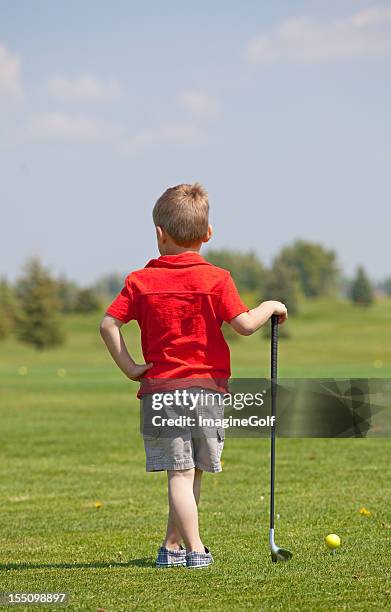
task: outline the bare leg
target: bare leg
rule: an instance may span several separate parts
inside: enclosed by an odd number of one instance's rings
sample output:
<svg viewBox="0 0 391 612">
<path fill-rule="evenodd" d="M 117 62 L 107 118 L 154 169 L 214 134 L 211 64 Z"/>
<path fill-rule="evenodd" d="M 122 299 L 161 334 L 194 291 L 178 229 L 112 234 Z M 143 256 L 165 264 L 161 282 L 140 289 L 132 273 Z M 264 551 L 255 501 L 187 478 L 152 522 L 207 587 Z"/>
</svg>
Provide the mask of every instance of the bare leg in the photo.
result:
<svg viewBox="0 0 391 612">
<path fill-rule="evenodd" d="M 186 548 L 188 552 L 193 551 L 204 552 L 204 547 L 199 535 L 197 503 L 193 489 L 195 478 L 195 469 L 168 471 L 168 494 L 171 520 L 173 520 L 175 527 L 183 538 Z M 199 498 L 200 482 L 200 477 L 198 474 L 197 479 L 196 490 Z"/>
<path fill-rule="evenodd" d="M 201 488 L 201 483 L 203 472 L 203 471 L 198 468 L 195 468 L 195 472 L 193 486 L 193 491 L 197 506 L 199 505 L 200 496 Z"/>
<path fill-rule="evenodd" d="M 171 550 L 178 550 L 180 547 L 182 539 L 180 532 L 176 525 L 170 508 L 169 512 L 167 526 L 166 536 L 164 541 L 163 546 Z M 194 478 L 193 483 L 193 492 L 194 496 L 197 506 L 198 506 L 200 498 L 201 482 L 203 471 L 197 468 L 195 468 Z"/>
<path fill-rule="evenodd" d="M 168 518 L 166 535 L 165 539 L 163 543 L 163 546 L 171 550 L 179 550 L 181 544 L 182 538 L 180 533 L 175 523 L 174 519 L 172 515 L 171 509 L 169 509 L 169 513 Z"/>
</svg>

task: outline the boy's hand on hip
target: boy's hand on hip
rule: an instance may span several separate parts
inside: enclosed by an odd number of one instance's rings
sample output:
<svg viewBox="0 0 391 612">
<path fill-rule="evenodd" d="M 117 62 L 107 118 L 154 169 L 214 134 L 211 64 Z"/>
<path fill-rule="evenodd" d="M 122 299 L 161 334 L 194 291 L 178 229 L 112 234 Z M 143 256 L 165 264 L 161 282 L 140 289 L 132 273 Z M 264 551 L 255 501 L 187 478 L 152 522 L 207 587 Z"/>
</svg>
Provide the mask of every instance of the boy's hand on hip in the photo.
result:
<svg viewBox="0 0 391 612">
<path fill-rule="evenodd" d="M 102 321 L 100 327 L 100 333 L 108 349 L 114 360 L 123 373 L 130 379 L 138 382 L 153 365 L 153 363 L 136 364 L 129 354 L 124 340 L 121 333 L 121 329 L 123 322 L 107 314 Z"/>
<path fill-rule="evenodd" d="M 153 363 L 149 363 L 147 364 L 135 364 L 131 366 L 130 370 L 127 375 L 129 379 L 134 381 L 138 381 L 144 376 L 145 372 L 149 370 L 153 365 Z"/>
</svg>

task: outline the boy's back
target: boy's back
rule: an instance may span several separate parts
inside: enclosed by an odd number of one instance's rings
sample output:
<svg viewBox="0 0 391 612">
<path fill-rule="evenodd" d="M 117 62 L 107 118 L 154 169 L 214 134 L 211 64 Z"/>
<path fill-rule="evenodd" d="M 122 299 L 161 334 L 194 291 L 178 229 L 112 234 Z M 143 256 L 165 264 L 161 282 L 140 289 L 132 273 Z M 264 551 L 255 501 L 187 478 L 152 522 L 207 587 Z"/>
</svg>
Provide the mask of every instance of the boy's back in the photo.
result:
<svg viewBox="0 0 391 612">
<path fill-rule="evenodd" d="M 140 326 L 142 347 L 145 360 L 153 363 L 152 368 L 144 375 L 149 378 L 187 378 L 196 377 L 220 379 L 228 379 L 230 375 L 230 354 L 221 329 L 222 322 L 227 321 L 248 310 L 240 298 L 229 272 L 213 265 L 203 259 L 199 253 L 189 250 L 176 255 L 164 255 L 156 259 L 152 259 L 144 268 L 131 273 L 126 280 L 125 287 L 106 312 L 125 323 L 133 319 L 137 320 Z"/>
</svg>

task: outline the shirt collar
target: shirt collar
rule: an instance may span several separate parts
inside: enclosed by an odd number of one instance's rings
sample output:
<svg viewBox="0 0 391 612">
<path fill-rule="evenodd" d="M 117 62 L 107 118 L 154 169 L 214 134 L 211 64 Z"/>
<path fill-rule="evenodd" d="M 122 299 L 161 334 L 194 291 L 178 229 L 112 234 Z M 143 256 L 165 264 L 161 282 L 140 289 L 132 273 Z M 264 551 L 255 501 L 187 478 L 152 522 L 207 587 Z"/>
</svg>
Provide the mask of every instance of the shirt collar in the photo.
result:
<svg viewBox="0 0 391 612">
<path fill-rule="evenodd" d="M 158 258 L 152 259 L 147 263 L 145 267 L 167 267 L 171 268 L 184 267 L 194 265 L 212 265 L 204 259 L 198 252 L 190 251 L 186 251 L 175 255 L 163 255 Z"/>
</svg>

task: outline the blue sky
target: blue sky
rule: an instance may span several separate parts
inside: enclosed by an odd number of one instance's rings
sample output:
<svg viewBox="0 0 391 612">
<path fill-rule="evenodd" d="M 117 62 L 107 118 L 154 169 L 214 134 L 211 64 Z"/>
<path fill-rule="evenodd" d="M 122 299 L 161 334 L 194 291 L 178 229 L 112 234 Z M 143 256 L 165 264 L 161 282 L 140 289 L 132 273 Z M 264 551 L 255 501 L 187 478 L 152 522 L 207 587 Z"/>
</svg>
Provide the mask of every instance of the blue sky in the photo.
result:
<svg viewBox="0 0 391 612">
<path fill-rule="evenodd" d="M 37 255 L 54 271 L 87 284 L 106 272 L 138 268 L 157 253 L 151 217 L 152 205 L 166 187 L 182 182 L 201 181 L 209 192 L 214 235 L 210 246 L 255 250 L 267 265 L 282 246 L 300 238 L 317 241 L 337 250 L 342 267 L 349 275 L 362 263 L 376 280 L 391 274 L 389 239 L 390 230 L 391 92 L 391 3 L 360 0 L 264 1 L 133 2 L 128 0 L 68 2 L 0 0 L 0 199 L 2 226 L 0 245 L 0 274 L 14 280 L 28 256 Z"/>
</svg>

